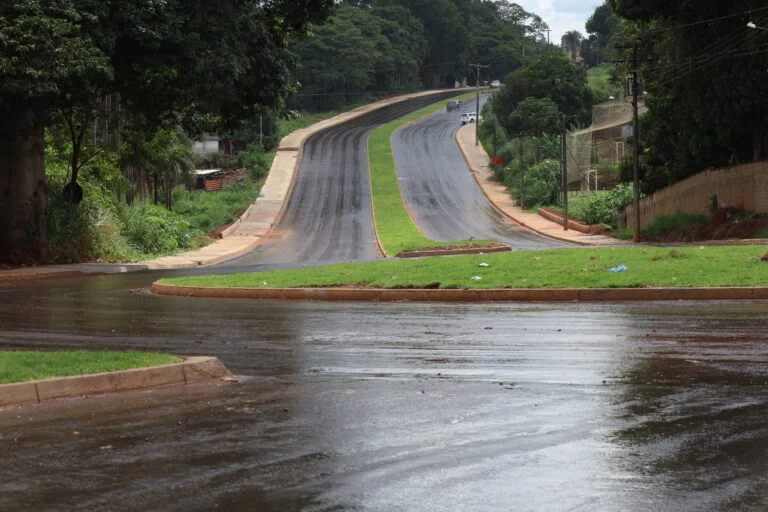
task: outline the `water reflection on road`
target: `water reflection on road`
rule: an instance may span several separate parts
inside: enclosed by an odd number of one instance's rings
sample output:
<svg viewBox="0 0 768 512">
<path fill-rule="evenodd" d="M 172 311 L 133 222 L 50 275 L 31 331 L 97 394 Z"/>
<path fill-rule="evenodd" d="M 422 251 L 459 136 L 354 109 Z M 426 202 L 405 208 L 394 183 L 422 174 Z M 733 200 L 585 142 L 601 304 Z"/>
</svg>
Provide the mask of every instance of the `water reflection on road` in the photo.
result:
<svg viewBox="0 0 768 512">
<path fill-rule="evenodd" d="M 160 350 L 185 355 L 216 355 L 238 374 L 251 376 L 240 383 L 167 389 L 0 410 L 0 509 L 7 510 L 225 510 L 528 511 L 765 510 L 768 505 L 768 352 L 765 317 L 768 303 L 514 304 L 363 304 L 291 303 L 157 297 L 142 290 L 154 277 L 138 274 L 0 287 L 0 348 L 107 348 Z"/>
</svg>

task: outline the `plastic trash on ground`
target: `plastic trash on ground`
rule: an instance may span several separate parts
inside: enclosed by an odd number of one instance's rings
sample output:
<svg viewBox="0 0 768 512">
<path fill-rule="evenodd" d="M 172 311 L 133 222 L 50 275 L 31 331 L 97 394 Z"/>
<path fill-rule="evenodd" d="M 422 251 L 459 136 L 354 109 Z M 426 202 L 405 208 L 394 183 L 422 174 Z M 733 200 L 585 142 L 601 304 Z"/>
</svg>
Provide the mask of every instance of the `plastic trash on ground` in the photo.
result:
<svg viewBox="0 0 768 512">
<path fill-rule="evenodd" d="M 620 272 L 627 271 L 630 269 L 624 265 L 620 265 L 609 269 L 607 270 L 610 272 Z"/>
<path fill-rule="evenodd" d="M 472 279 L 470 280 L 478 281 L 482 279 L 482 277 L 478 276 L 474 276 L 470 278 Z"/>
<path fill-rule="evenodd" d="M 487 263 L 483 262 L 478 264 L 479 267 L 488 267 L 491 266 Z"/>
</svg>

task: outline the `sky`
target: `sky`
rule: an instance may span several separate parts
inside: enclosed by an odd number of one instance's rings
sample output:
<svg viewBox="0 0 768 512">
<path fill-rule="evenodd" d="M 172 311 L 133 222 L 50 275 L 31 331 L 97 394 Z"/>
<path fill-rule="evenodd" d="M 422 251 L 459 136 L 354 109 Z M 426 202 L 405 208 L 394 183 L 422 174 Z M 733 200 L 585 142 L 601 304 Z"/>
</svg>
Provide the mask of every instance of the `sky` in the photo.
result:
<svg viewBox="0 0 768 512">
<path fill-rule="evenodd" d="M 550 35 L 551 42 L 559 44 L 561 36 L 566 32 L 572 30 L 578 30 L 582 35 L 586 35 L 585 22 L 592 14 L 595 8 L 603 3 L 603 0 L 517 0 L 515 1 L 527 11 L 539 15 L 549 26 L 552 31 Z"/>
</svg>

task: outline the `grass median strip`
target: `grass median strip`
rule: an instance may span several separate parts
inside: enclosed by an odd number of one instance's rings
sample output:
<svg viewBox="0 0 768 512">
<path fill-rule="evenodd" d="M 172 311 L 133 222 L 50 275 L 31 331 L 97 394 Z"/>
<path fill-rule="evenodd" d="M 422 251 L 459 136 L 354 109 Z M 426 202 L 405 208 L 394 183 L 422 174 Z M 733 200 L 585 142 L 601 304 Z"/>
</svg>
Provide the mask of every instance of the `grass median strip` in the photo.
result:
<svg viewBox="0 0 768 512">
<path fill-rule="evenodd" d="M 619 248 L 570 249 L 520 252 L 351 264 L 291 270 L 278 270 L 258 273 L 162 279 L 160 283 L 187 286 L 276 288 L 321 287 L 438 288 L 603 288 L 768 286 L 768 262 L 761 259 L 768 249 L 764 246 L 740 246 L 724 247 L 702 246 L 672 249 L 635 247 Z M 608 271 L 623 265 L 629 270 L 619 272 Z"/>
<path fill-rule="evenodd" d="M 41 379 L 98 373 L 102 372 L 123 370 L 181 362 L 181 358 L 169 355 L 140 352 L 67 351 L 38 352 L 27 351 L 1 351 L 0 356 L 0 384 L 22 382 Z"/>
<path fill-rule="evenodd" d="M 378 238 L 387 256 L 394 256 L 402 252 L 443 246 L 484 245 L 492 242 L 482 240 L 443 242 L 435 241 L 423 235 L 411 218 L 403 201 L 398 181 L 391 143 L 391 138 L 394 131 L 408 123 L 445 108 L 444 101 L 419 110 L 397 120 L 381 126 L 372 132 L 368 140 L 369 160 L 374 215 Z M 472 93 L 456 96 L 457 99 L 469 99 Z"/>
</svg>

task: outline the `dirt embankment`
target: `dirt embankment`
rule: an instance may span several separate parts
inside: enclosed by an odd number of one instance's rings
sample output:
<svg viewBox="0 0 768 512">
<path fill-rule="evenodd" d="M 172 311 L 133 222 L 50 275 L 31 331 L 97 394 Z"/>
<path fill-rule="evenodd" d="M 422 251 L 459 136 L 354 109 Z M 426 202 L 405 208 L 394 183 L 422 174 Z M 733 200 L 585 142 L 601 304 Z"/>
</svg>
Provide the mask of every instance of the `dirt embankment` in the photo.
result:
<svg viewBox="0 0 768 512">
<path fill-rule="evenodd" d="M 724 208 L 716 211 L 707 224 L 692 224 L 675 231 L 665 233 L 657 237 L 646 236 L 642 238 L 647 241 L 674 242 L 691 242 L 711 240 L 743 240 L 755 238 L 760 232 L 768 227 L 768 215 L 758 214 L 747 216 L 735 209 L 728 209 Z"/>
</svg>

